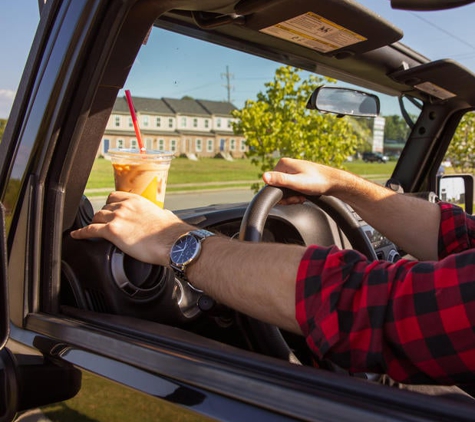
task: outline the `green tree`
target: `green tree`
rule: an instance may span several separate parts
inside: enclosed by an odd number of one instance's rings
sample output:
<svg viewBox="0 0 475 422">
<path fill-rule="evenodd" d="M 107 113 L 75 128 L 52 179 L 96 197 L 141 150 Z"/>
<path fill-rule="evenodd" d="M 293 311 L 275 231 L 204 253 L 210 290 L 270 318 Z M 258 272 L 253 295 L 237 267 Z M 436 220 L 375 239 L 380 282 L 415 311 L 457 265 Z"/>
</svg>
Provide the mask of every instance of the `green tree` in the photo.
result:
<svg viewBox="0 0 475 422">
<path fill-rule="evenodd" d="M 404 143 L 408 136 L 410 128 L 402 117 L 398 115 L 392 115 L 388 116 L 385 116 L 384 138 L 387 140 L 393 140 L 399 143 Z"/>
<path fill-rule="evenodd" d="M 6 119 L 0 119 L 0 142 L 1 142 L 7 121 Z"/>
<path fill-rule="evenodd" d="M 303 81 L 300 75 L 301 70 L 286 66 L 277 69 L 273 81 L 265 83 L 266 92 L 258 92 L 256 100 L 247 100 L 243 108 L 233 112 L 233 116 L 237 118 L 234 128 L 235 132 L 244 135 L 249 150 L 248 154 L 253 164 L 260 166 L 259 178 L 266 171 L 272 169 L 280 156 L 284 156 L 309 160 L 340 167 L 346 158 L 354 154 L 358 145 L 362 141 L 361 126 L 352 120 L 343 119 L 331 114 L 323 114 L 305 107 L 310 96 L 316 87 L 325 83 L 333 83 L 333 80 L 312 75 Z M 253 189 L 258 190 L 260 184 L 254 184 Z"/>
<path fill-rule="evenodd" d="M 446 155 L 450 159 L 455 170 L 459 172 L 465 172 L 475 170 L 475 112 L 471 112 L 464 115 L 464 116 L 460 122 L 452 140 L 450 144 Z"/>
</svg>

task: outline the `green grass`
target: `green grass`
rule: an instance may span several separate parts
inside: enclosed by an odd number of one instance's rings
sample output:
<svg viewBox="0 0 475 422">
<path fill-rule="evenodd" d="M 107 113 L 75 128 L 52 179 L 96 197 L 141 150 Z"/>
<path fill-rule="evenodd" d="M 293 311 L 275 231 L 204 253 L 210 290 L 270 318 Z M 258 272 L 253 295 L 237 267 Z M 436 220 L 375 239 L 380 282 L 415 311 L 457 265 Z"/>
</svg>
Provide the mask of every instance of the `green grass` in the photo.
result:
<svg viewBox="0 0 475 422">
<path fill-rule="evenodd" d="M 41 408 L 42 412 L 53 422 L 129 422 L 133 421 L 148 422 L 162 421 L 193 422 L 208 420 L 204 417 L 196 415 L 185 409 L 144 394 L 83 371 L 81 391 L 75 397 L 67 401 L 47 406 Z"/>
<path fill-rule="evenodd" d="M 226 187 L 248 186 L 258 180 L 259 168 L 251 163 L 249 159 L 241 159 L 230 162 L 222 159 L 204 158 L 197 161 L 192 161 L 185 158 L 177 158 L 172 161 L 169 173 L 167 191 L 187 191 L 205 187 L 209 189 L 222 187 L 221 183 L 226 183 Z M 110 161 L 100 158 L 95 161 L 86 189 L 88 196 L 103 195 L 108 190 L 112 190 L 114 185 L 113 171 Z M 394 169 L 395 162 L 390 162 L 386 164 L 366 163 L 360 161 L 345 163 L 345 169 L 373 180 L 387 180 Z"/>
</svg>

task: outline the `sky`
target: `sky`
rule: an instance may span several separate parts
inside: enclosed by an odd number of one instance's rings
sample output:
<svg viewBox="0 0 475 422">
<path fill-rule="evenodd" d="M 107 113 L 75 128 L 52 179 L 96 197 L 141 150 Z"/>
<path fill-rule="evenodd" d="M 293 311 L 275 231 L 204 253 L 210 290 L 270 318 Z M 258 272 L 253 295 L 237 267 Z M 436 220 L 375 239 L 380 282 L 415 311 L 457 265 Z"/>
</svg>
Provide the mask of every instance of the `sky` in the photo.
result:
<svg viewBox="0 0 475 422">
<path fill-rule="evenodd" d="M 432 60 L 451 57 L 475 73 L 475 4 L 454 9 L 436 12 L 420 12 L 391 10 L 390 0 L 359 0 L 359 2 L 403 30 L 404 38 L 400 41 Z M 147 69 L 160 68 L 156 54 L 147 56 L 145 53 L 142 57 L 142 69 L 139 62 L 133 69 L 130 78 L 131 92 L 138 96 L 150 96 L 179 98 L 184 95 L 188 95 L 216 100 L 222 100 L 227 98 L 212 98 L 213 95 L 226 96 L 224 86 L 226 82 L 224 75 L 228 69 L 232 76 L 231 82 L 233 86 L 239 86 L 239 95 L 256 91 L 254 87 L 272 79 L 275 65 L 262 66 L 262 63 L 243 66 L 237 61 L 230 63 L 229 69 L 209 61 L 209 68 L 198 66 L 194 75 L 194 80 L 190 80 L 189 73 L 181 78 L 175 71 L 167 76 L 165 69 L 160 77 L 173 79 L 173 90 L 166 92 L 153 92 L 142 73 Z M 2 0 L 2 12 L 0 16 L 0 72 L 0 118 L 7 118 L 9 114 L 35 32 L 39 21 L 38 0 Z M 188 61 L 200 58 L 201 52 L 197 49 L 189 52 Z M 236 103 L 241 103 L 244 98 L 231 98 Z M 166 43 L 177 50 L 177 46 L 172 43 Z M 213 89 L 219 89 L 219 94 L 213 94 Z M 233 96 L 238 96 L 234 91 Z"/>
</svg>

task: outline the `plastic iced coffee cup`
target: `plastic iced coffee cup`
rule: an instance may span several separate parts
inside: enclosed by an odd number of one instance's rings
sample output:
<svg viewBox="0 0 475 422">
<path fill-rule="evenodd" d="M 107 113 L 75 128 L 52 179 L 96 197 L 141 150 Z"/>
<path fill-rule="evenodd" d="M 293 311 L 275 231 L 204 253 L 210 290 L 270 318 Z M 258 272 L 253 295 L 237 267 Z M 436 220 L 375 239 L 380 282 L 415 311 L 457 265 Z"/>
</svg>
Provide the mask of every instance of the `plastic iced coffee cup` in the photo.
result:
<svg viewBox="0 0 475 422">
<path fill-rule="evenodd" d="M 147 150 L 142 152 L 137 149 L 112 149 L 108 151 L 114 171 L 115 185 L 115 190 L 134 193 L 138 194 L 150 200 L 162 208 L 164 207 L 165 194 L 169 169 L 171 161 L 174 157 L 173 153 L 168 151 Z"/>
</svg>

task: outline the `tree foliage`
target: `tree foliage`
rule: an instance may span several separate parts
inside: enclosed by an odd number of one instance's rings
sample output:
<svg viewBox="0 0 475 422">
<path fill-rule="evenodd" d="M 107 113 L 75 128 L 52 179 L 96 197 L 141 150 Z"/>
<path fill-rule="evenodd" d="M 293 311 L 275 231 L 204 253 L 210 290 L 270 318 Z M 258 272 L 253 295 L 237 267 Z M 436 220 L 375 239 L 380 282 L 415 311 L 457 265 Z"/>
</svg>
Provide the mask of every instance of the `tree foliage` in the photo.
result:
<svg viewBox="0 0 475 422">
<path fill-rule="evenodd" d="M 253 163 L 260 166 L 260 178 L 265 171 L 272 170 L 280 156 L 304 159 L 334 166 L 341 167 L 344 160 L 353 155 L 367 132 L 353 119 L 339 118 L 332 114 L 322 114 L 314 110 L 308 110 L 305 106 L 311 94 L 317 86 L 335 81 L 313 75 L 302 81 L 300 70 L 287 66 L 277 68 L 273 81 L 265 83 L 265 92 L 258 92 L 256 100 L 247 100 L 242 109 L 234 111 L 233 116 L 238 119 L 234 126 L 235 132 L 244 135 L 249 150 L 248 155 Z M 256 184 L 252 187 L 257 190 L 260 184 Z"/>
<path fill-rule="evenodd" d="M 401 116 L 396 115 L 385 116 L 384 138 L 387 140 L 391 140 L 396 141 L 399 143 L 404 143 L 407 139 L 409 132 L 410 128 Z"/>
<path fill-rule="evenodd" d="M 1 142 L 7 121 L 6 119 L 0 119 L 0 142 Z"/>
<path fill-rule="evenodd" d="M 464 115 L 456 131 L 447 151 L 447 156 L 450 160 L 455 170 L 461 172 L 473 171 L 475 168 L 475 113 L 471 112 Z"/>
</svg>

